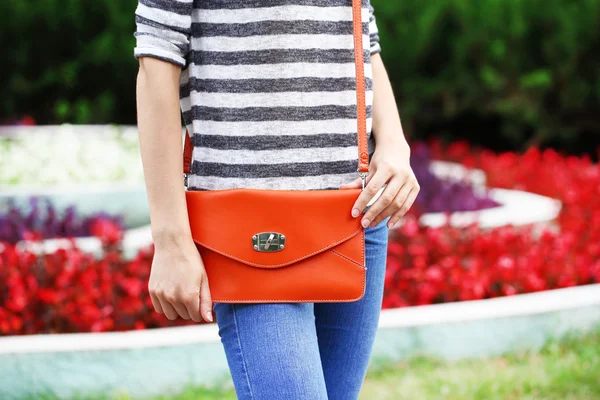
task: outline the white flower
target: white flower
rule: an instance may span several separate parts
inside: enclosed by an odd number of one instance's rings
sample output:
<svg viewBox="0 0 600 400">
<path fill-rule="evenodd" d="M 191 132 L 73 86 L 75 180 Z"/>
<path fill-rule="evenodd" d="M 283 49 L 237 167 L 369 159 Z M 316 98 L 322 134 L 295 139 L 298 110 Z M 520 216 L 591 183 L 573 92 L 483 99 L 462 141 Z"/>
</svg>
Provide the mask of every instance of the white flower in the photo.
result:
<svg viewBox="0 0 600 400">
<path fill-rule="evenodd" d="M 0 137 L 0 184 L 65 184 L 121 181 L 135 183 L 142 183 L 144 178 L 139 147 L 137 127 L 124 128 L 112 126 L 81 126 L 65 124 L 57 127 L 52 126 L 21 127 L 23 133 L 14 138 Z"/>
</svg>

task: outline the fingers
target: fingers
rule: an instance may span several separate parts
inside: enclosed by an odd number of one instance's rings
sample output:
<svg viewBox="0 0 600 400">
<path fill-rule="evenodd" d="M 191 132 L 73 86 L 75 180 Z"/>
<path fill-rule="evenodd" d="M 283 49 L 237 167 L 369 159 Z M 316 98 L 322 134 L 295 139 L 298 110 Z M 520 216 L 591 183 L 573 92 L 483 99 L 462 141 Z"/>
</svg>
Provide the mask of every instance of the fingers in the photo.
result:
<svg viewBox="0 0 600 400">
<path fill-rule="evenodd" d="M 362 181 L 360 177 L 351 182 L 340 185 L 339 189 L 343 190 L 344 189 L 353 189 L 362 188 Z"/>
<path fill-rule="evenodd" d="M 382 194 L 368 210 L 363 218 L 370 222 L 368 226 L 372 228 L 379 224 L 379 223 L 402 207 L 412 189 L 411 185 L 399 178 L 396 178 L 391 180 L 389 185 Z M 388 194 L 388 189 L 393 183 L 393 187 Z"/>
<path fill-rule="evenodd" d="M 361 225 L 366 228 L 367 226 L 374 227 L 386 218 L 390 217 L 387 227 L 392 227 L 411 208 L 418 194 L 420 188 L 415 176 L 410 167 L 395 167 L 388 163 L 380 163 L 368 182 L 355 203 L 352 213 L 353 217 L 357 217 L 364 211 L 364 215 L 361 221 Z M 355 180 L 347 186 L 356 184 Z M 381 191 L 381 195 L 376 196 L 379 191 Z M 356 181 L 360 182 L 360 178 Z M 372 199 L 373 201 L 369 206 Z"/>
<path fill-rule="evenodd" d="M 376 218 L 388 205 L 392 204 L 401 188 L 403 183 L 400 179 L 396 178 L 392 178 L 386 186 L 382 193 L 371 205 L 367 210 L 364 215 L 362 219 L 362 224 L 364 227 L 372 225 Z"/>
<path fill-rule="evenodd" d="M 154 290 L 149 289 L 149 292 L 152 303 L 155 310 L 157 312 L 161 314 L 164 314 L 164 312 L 160 303 L 160 301 L 157 296 L 153 291 Z"/>
<path fill-rule="evenodd" d="M 339 189 L 351 189 L 362 188 L 362 179 L 360 176 L 351 182 L 340 185 Z M 373 173 L 374 175 L 374 169 L 372 172 L 370 169 L 365 181 L 367 185 L 370 180 L 371 180 Z"/>
<path fill-rule="evenodd" d="M 190 294 L 185 300 L 184 304 L 191 319 L 195 322 L 202 322 L 202 318 L 200 314 L 200 293 L 196 292 Z"/>
<path fill-rule="evenodd" d="M 191 319 L 196 322 L 201 322 L 202 320 L 199 309 L 200 309 L 200 304 L 198 291 L 195 291 L 188 294 L 181 293 L 177 294 L 171 294 L 160 291 L 150 291 L 150 296 L 154 307 L 157 312 L 165 315 L 170 320 L 174 320 L 180 317 L 186 320 L 190 320 Z"/>
<path fill-rule="evenodd" d="M 176 310 L 172 305 L 170 301 L 164 296 L 159 295 L 157 296 L 160 302 L 161 307 L 165 316 L 170 320 L 175 320 L 178 316 L 178 314 Z"/>
<path fill-rule="evenodd" d="M 211 322 L 213 321 L 212 310 L 212 303 L 210 291 L 208 281 L 207 275 L 203 274 L 200 287 L 200 308 L 202 316 L 208 321 Z"/>
<path fill-rule="evenodd" d="M 388 228 L 392 228 L 408 211 L 412 206 L 418 194 L 419 190 L 418 185 L 417 187 L 413 187 L 403 204 L 397 211 L 393 214 L 388 222 Z"/>
<path fill-rule="evenodd" d="M 392 175 L 391 170 L 385 167 L 383 168 L 378 168 L 375 172 L 371 179 L 367 179 L 367 184 L 357 199 L 353 207 L 352 216 L 356 218 L 362 213 L 371 200 L 379 191 Z M 363 227 L 368 226 L 370 222 L 363 218 L 362 223 Z"/>
<path fill-rule="evenodd" d="M 193 248 L 190 253 L 174 256 L 173 252 L 182 250 L 178 249 L 155 254 L 148 288 L 151 300 L 156 312 L 163 314 L 170 320 L 174 320 L 179 317 L 196 322 L 203 322 L 203 318 L 207 321 L 212 322 L 212 301 L 208 284 L 208 277 L 197 249 Z M 177 268 L 166 268 L 165 265 L 172 265 L 177 262 Z"/>
<path fill-rule="evenodd" d="M 178 296 L 178 300 L 171 302 L 171 304 L 175 309 L 177 312 L 179 316 L 186 320 L 189 320 L 190 318 L 187 308 L 185 304 L 188 300 L 183 296 Z"/>
</svg>

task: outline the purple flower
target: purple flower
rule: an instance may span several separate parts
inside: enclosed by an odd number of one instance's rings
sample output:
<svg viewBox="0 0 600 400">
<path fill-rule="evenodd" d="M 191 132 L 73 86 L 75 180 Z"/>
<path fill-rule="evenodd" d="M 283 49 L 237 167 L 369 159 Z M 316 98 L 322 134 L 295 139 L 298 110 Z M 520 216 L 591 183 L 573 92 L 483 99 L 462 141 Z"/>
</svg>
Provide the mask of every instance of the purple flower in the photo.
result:
<svg viewBox="0 0 600 400">
<path fill-rule="evenodd" d="M 411 165 L 421 189 L 415 203 L 419 210 L 426 213 L 433 212 L 447 212 L 472 211 L 495 207 L 499 205 L 486 194 L 482 195 L 475 193 L 472 187 L 468 182 L 464 181 L 447 180 L 441 179 L 431 172 L 430 167 L 431 160 L 428 148 L 424 145 L 417 143 L 413 148 L 411 152 Z"/>
<path fill-rule="evenodd" d="M 9 200 L 8 209 L 5 214 L 0 214 L 0 241 L 5 241 L 13 244 L 23 239 L 28 232 L 38 232 L 42 239 L 90 236 L 93 223 L 98 220 L 110 220 L 123 229 L 124 225 L 123 216 L 113 216 L 103 212 L 84 217 L 77 215 L 75 206 L 69 206 L 61 217 L 48 199 L 39 197 L 31 197 L 29 201 L 29 210 L 26 211 L 17 207 L 13 200 Z"/>
</svg>

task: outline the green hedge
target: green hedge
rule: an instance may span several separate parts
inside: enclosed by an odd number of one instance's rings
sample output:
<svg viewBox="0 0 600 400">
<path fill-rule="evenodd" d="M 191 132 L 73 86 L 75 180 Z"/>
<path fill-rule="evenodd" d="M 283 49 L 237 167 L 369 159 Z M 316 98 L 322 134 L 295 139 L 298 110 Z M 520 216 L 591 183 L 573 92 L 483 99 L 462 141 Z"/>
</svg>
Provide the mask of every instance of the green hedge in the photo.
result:
<svg viewBox="0 0 600 400">
<path fill-rule="evenodd" d="M 600 0 L 372 0 L 375 7 L 383 50 L 382 54 L 397 94 L 407 132 L 419 136 L 435 128 L 453 127 L 456 121 L 472 118 L 487 121 L 490 135 L 496 132 L 519 147 L 526 141 L 554 141 L 592 132 L 597 139 L 600 128 Z M 38 123 L 135 123 L 135 78 L 137 63 L 132 56 L 135 0 L 93 0 L 3 0 L 0 5 L 3 24 L 0 45 L 9 50 L 0 66 L 1 121 L 31 114 Z"/>
<path fill-rule="evenodd" d="M 0 65 L 0 95 L 3 100 L 0 106 L 0 120 L 19 118 L 30 114 L 40 124 L 63 122 L 80 123 L 131 123 L 135 121 L 135 82 L 137 63 L 132 54 L 134 43 L 134 13 L 137 2 L 130 0 L 1 0 L 0 7 L 2 22 L 0 45 L 5 50 L 3 61 Z"/>
<path fill-rule="evenodd" d="M 465 115 L 488 120 L 490 129 L 478 134 L 499 133 L 516 146 L 522 145 L 527 138 L 530 142 L 561 141 L 576 138 L 575 134 L 587 134 L 586 138 L 600 144 L 600 0 L 379 0 L 374 0 L 383 48 L 382 56 L 393 80 L 404 122 L 409 132 L 420 131 L 428 127 L 449 124 Z"/>
</svg>

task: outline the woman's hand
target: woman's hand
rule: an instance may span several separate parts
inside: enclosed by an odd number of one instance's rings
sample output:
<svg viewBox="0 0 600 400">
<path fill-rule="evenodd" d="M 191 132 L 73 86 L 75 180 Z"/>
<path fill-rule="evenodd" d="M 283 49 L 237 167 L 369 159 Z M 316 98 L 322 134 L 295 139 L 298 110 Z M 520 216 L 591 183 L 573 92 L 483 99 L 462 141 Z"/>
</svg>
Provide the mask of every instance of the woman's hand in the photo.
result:
<svg viewBox="0 0 600 400">
<path fill-rule="evenodd" d="M 362 227 L 374 227 L 389 216 L 388 227 L 392 228 L 411 207 L 415 200 L 420 189 L 419 185 L 410 166 L 410 149 L 404 136 L 397 105 L 390 81 L 380 53 L 371 54 L 371 62 L 373 74 L 372 134 L 375 138 L 376 148 L 371 160 L 365 188 L 358 198 L 353 207 L 352 214 L 355 218 L 362 214 L 368 204 L 385 184 L 385 188 L 381 194 L 369 207 L 362 218 Z M 340 189 L 353 188 L 362 188 L 361 178 L 357 178 L 354 182 L 340 186 Z"/>
<path fill-rule="evenodd" d="M 140 67 L 137 78 L 136 94 L 138 117 L 139 141 L 149 205 L 151 228 L 155 250 L 148 287 L 155 310 L 173 320 L 180 316 L 185 319 L 201 322 L 200 310 L 205 320 L 212 321 L 211 315 L 212 305 L 206 272 L 200 256 L 191 236 L 182 176 L 182 131 L 179 95 L 181 66 L 156 58 L 143 56 L 139 58 Z"/>
<path fill-rule="evenodd" d="M 205 269 L 199 253 L 191 237 L 184 237 L 180 239 L 169 239 L 167 244 L 156 245 L 148 287 L 152 302 L 156 311 L 163 314 L 170 320 L 174 320 L 179 316 L 186 320 L 192 320 L 196 322 L 201 322 L 203 317 L 206 321 L 212 322 L 212 303 L 208 281 Z"/>
<path fill-rule="evenodd" d="M 362 227 L 374 227 L 386 218 L 391 217 L 387 225 L 391 229 L 412 206 L 419 192 L 420 188 L 410 165 L 410 151 L 405 141 L 398 141 L 377 143 L 376 149 L 370 162 L 365 188 L 361 193 L 353 207 L 352 216 L 356 218 L 361 215 L 366 206 L 385 184 L 386 186 L 382 193 L 369 207 L 362 218 Z M 350 183 L 342 185 L 340 189 L 362 188 L 361 177 Z"/>
</svg>

